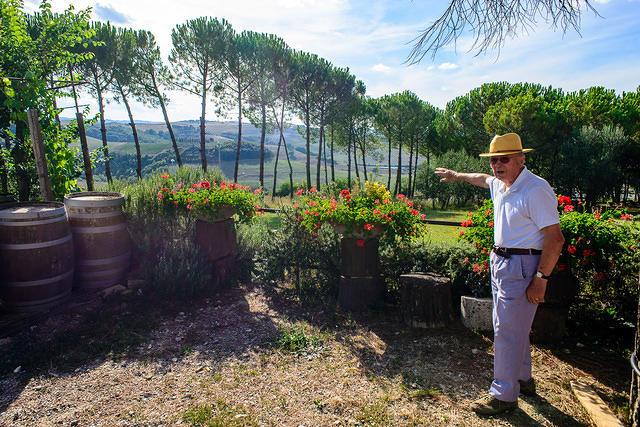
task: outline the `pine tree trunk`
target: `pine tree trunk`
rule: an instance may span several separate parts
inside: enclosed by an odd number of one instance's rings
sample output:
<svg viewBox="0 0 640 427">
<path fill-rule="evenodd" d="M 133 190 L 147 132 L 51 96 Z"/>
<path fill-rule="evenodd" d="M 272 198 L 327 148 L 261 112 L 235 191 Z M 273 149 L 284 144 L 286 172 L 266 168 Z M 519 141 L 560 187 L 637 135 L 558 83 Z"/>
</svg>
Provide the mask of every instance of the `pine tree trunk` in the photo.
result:
<svg viewBox="0 0 640 427">
<path fill-rule="evenodd" d="M 322 155 L 323 151 L 322 149 L 323 135 L 323 131 L 324 127 L 322 123 L 323 123 L 323 113 L 321 113 L 320 122 L 320 129 L 318 145 L 318 152 L 316 170 L 316 185 L 318 190 L 320 189 L 321 167 Z"/>
<path fill-rule="evenodd" d="M 418 162 L 418 156 L 419 154 L 418 147 L 416 147 L 416 150 L 414 162 L 414 170 L 413 168 L 414 173 L 413 186 L 411 190 L 411 198 L 415 198 L 415 193 L 416 181 Z"/>
<path fill-rule="evenodd" d="M 310 122 L 309 109 L 308 104 L 305 113 L 306 138 L 306 169 L 307 185 L 307 189 L 311 189 L 311 183 L 310 160 Z"/>
<path fill-rule="evenodd" d="M 392 151 L 391 138 L 391 133 L 389 130 L 388 135 L 388 176 L 387 189 L 390 189 L 391 175 L 391 155 Z"/>
<path fill-rule="evenodd" d="M 410 146 L 409 167 L 408 183 L 407 192 L 406 190 L 407 197 L 412 197 L 411 195 L 412 183 L 412 168 L 413 160 L 414 142 L 414 138 L 411 138 Z"/>
<path fill-rule="evenodd" d="M 141 154 L 140 145 L 139 141 L 136 126 L 133 117 L 131 109 L 125 94 L 122 87 L 119 85 L 119 90 L 127 111 L 129 118 L 135 145 L 136 150 L 136 154 L 137 166 L 136 171 L 138 179 L 142 178 L 141 177 L 141 171 L 142 167 L 141 162 Z"/>
<path fill-rule="evenodd" d="M 203 171 L 206 172 L 207 170 L 206 147 L 206 134 L 205 130 L 206 122 L 206 78 L 203 83 L 202 94 L 201 108 L 200 127 L 200 146 L 201 162 Z"/>
<path fill-rule="evenodd" d="M 155 92 L 160 104 L 163 115 L 172 143 L 178 166 L 182 168 L 182 162 L 181 158 L 174 133 L 172 127 L 171 123 L 169 119 L 164 100 L 157 86 L 155 75 L 152 75 L 152 79 L 154 87 Z"/>
<path fill-rule="evenodd" d="M 357 160 L 357 135 L 354 128 L 352 130 L 354 136 L 353 139 L 353 154 L 354 168 L 358 181 L 360 180 L 360 176 L 359 171 Z"/>
<path fill-rule="evenodd" d="M 109 153 L 106 131 L 106 127 L 104 113 L 104 103 L 103 99 L 102 90 L 96 73 L 94 70 L 93 74 L 95 82 L 95 87 L 98 99 L 100 120 L 101 128 L 100 126 L 105 162 L 105 172 L 107 180 L 110 184 L 112 181 L 112 177 L 110 168 Z"/>
<path fill-rule="evenodd" d="M 394 189 L 394 195 L 397 195 L 401 189 L 401 177 L 402 155 L 402 141 L 401 136 L 399 140 L 398 155 L 398 161 L 397 168 L 396 181 Z"/>
<path fill-rule="evenodd" d="M 332 124 L 331 129 L 331 142 L 330 147 L 331 151 L 330 155 L 331 165 L 331 177 L 332 182 L 335 182 L 335 178 L 334 159 L 334 127 Z"/>
<path fill-rule="evenodd" d="M 260 139 L 260 171 L 259 175 L 260 187 L 263 188 L 264 186 L 264 157 L 265 157 L 264 153 L 266 132 L 266 105 L 262 104 L 261 108 L 262 116 L 261 141 Z"/>
<path fill-rule="evenodd" d="M 234 175 L 234 183 L 238 182 L 237 181 L 239 165 L 240 151 L 241 153 L 242 135 L 242 93 L 240 89 L 240 82 L 238 82 L 238 86 L 239 86 L 237 95 L 238 111 L 238 136 L 236 152 L 235 160 Z"/>
<path fill-rule="evenodd" d="M 348 175 L 347 180 L 348 188 L 351 189 L 351 140 L 352 138 L 351 131 L 349 128 L 348 135 L 348 145 L 347 143 L 348 149 Z"/>
</svg>

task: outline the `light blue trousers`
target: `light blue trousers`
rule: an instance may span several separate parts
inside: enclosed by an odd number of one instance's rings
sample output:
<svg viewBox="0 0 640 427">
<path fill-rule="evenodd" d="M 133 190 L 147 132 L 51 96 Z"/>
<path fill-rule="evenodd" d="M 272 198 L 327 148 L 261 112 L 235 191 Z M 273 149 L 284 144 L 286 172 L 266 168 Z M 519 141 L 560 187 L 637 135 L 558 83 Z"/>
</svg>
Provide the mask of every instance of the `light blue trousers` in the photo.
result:
<svg viewBox="0 0 640 427">
<path fill-rule="evenodd" d="M 531 378 L 531 353 L 529 335 L 537 306 L 528 302 L 526 295 L 526 290 L 537 270 L 540 255 L 511 255 L 508 259 L 491 252 L 490 259 L 493 306 L 494 352 L 494 379 L 488 392 L 497 399 L 510 402 L 517 401 L 520 387 L 518 380 L 526 381 Z"/>
</svg>

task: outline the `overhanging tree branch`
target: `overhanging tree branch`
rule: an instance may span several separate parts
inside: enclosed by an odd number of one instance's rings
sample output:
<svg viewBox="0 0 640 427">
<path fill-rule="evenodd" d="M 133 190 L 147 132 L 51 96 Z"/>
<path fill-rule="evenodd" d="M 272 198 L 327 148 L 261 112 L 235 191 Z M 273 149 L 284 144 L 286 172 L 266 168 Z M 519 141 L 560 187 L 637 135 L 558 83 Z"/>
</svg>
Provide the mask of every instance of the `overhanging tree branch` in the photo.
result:
<svg viewBox="0 0 640 427">
<path fill-rule="evenodd" d="M 555 29 L 559 28 L 564 32 L 571 28 L 580 33 L 582 11 L 588 9 L 600 16 L 589 0 L 451 0 L 444 13 L 432 24 L 413 40 L 414 44 L 406 62 L 410 64 L 417 64 L 429 53 L 434 57 L 438 50 L 455 41 L 466 31 L 470 30 L 475 40 L 469 51 L 476 51 L 477 55 L 492 49 L 499 50 L 507 37 L 515 37 L 519 32 L 531 30 L 540 18 L 549 23 Z"/>
</svg>

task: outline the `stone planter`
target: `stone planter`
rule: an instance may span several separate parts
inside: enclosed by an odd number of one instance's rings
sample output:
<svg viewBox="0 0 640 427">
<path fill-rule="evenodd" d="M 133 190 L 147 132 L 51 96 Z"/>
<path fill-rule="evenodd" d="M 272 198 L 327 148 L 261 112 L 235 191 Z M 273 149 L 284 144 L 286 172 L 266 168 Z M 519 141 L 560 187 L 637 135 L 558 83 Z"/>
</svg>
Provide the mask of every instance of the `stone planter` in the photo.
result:
<svg viewBox="0 0 640 427">
<path fill-rule="evenodd" d="M 480 330 L 483 331 L 490 331 L 493 329 L 492 324 L 492 308 L 493 310 L 492 298 L 479 298 L 468 296 L 461 296 L 461 316 L 462 322 L 467 328 Z"/>
</svg>

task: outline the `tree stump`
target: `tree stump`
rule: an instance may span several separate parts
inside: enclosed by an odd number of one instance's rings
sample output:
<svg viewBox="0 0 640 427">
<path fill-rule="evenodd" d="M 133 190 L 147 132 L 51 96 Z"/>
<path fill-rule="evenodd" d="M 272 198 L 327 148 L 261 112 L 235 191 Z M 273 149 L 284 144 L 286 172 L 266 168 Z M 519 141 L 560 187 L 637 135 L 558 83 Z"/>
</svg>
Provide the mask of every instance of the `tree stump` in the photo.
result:
<svg viewBox="0 0 640 427">
<path fill-rule="evenodd" d="M 451 299 L 451 284 L 449 278 L 431 273 L 415 273 L 400 275 L 401 293 L 401 307 L 404 321 L 408 326 L 416 328 L 436 328 L 446 326 L 454 320 L 454 314 Z"/>
</svg>

